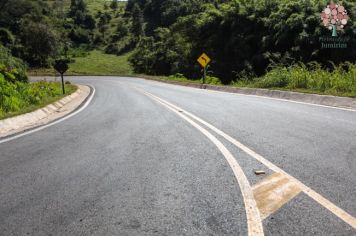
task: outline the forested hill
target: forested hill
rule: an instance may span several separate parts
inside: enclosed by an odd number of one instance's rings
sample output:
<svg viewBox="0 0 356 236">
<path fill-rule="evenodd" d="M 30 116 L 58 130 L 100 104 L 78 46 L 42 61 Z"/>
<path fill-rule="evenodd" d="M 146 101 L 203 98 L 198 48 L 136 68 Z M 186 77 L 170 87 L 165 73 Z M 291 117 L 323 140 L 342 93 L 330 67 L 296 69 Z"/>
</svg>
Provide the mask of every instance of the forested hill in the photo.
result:
<svg viewBox="0 0 356 236">
<path fill-rule="evenodd" d="M 119 56 L 125 53 L 125 59 L 131 53 L 130 61 L 136 73 L 160 75 L 182 74 L 191 79 L 200 79 L 202 70 L 195 60 L 203 51 L 213 59 L 208 71 L 209 75 L 217 77 L 225 84 L 242 79 L 250 79 L 264 75 L 273 65 L 289 66 L 293 64 L 304 63 L 308 66 L 318 63 L 324 68 L 329 68 L 347 61 L 355 64 L 356 56 L 356 2 L 351 0 L 342 1 L 350 19 L 339 37 L 350 38 L 346 49 L 322 49 L 319 38 L 331 36 L 331 31 L 322 25 L 320 14 L 328 4 L 329 0 L 130 0 L 126 2 L 115 0 L 0 0 L 0 53 L 0 63 L 6 63 L 9 53 L 21 59 L 30 67 L 50 67 L 55 59 L 62 57 L 74 58 L 85 57 L 91 51 L 115 55 Z"/>
<path fill-rule="evenodd" d="M 122 22 L 126 2 L 121 2 L 117 0 L 110 1 L 96 0 L 0 0 L 0 47 L 11 52 L 15 56 L 25 61 L 28 66 L 33 67 L 49 67 L 55 59 L 62 57 L 72 57 L 85 56 L 86 53 L 94 49 L 104 49 L 111 43 L 119 40 L 119 35 L 126 31 L 121 26 L 127 24 Z"/>
<path fill-rule="evenodd" d="M 182 73 L 190 78 L 199 77 L 201 72 L 195 60 L 202 52 L 206 52 L 213 60 L 210 69 L 211 73 L 227 83 L 238 78 L 249 78 L 262 75 L 266 72 L 268 66 L 277 64 L 288 65 L 301 62 L 306 63 L 315 61 L 329 67 L 333 64 L 348 61 L 355 62 L 356 54 L 356 27 L 354 19 L 356 18 L 356 1 L 342 1 L 350 18 L 342 36 L 351 38 L 347 49 L 321 49 L 320 36 L 331 36 L 331 32 L 321 24 L 320 14 L 330 1 L 314 0 L 236 0 L 232 1 L 220 0 L 129 0 L 126 10 L 126 15 L 132 15 L 135 37 L 139 38 L 137 47 L 131 59 L 136 72 L 154 74 L 167 74 Z"/>
</svg>

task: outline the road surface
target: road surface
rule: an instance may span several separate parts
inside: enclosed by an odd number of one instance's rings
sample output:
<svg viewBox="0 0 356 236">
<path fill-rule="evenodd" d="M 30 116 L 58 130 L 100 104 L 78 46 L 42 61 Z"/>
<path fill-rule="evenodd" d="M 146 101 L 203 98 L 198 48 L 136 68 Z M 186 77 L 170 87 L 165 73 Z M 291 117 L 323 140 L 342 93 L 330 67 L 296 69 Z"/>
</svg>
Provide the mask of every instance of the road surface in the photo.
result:
<svg viewBox="0 0 356 236">
<path fill-rule="evenodd" d="M 0 235 L 355 235 L 356 193 L 356 111 L 304 104 L 253 96 L 247 96 L 196 89 L 131 78 L 107 77 L 71 77 L 72 82 L 91 85 L 96 89 L 90 104 L 82 111 L 71 118 L 42 130 L 8 141 L 0 140 Z M 262 175 L 255 175 L 256 170 L 265 171 Z"/>
</svg>

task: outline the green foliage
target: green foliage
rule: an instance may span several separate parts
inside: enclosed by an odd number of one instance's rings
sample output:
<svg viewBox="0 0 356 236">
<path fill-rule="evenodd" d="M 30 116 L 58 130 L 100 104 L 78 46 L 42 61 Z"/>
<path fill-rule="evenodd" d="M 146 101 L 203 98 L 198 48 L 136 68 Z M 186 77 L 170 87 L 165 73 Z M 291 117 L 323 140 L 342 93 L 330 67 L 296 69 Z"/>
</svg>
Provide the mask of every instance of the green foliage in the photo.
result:
<svg viewBox="0 0 356 236">
<path fill-rule="evenodd" d="M 177 74 L 171 75 L 167 78 L 170 80 L 179 81 L 186 82 L 190 80 L 184 76 L 184 75 L 180 73 L 175 73 Z"/>
<path fill-rule="evenodd" d="M 212 76 L 207 76 L 205 80 L 206 85 L 207 84 L 216 85 L 220 85 L 222 84 L 220 79 L 216 77 Z"/>
<path fill-rule="evenodd" d="M 10 30 L 9 30 L 5 28 L 0 28 L 0 43 L 1 43 L 6 46 L 10 46 L 10 48 L 13 44 L 15 40 L 14 36 L 13 35 Z"/>
<path fill-rule="evenodd" d="M 112 0 L 112 2 L 110 4 L 110 8 L 114 11 L 116 11 L 118 8 L 118 0 Z"/>
<path fill-rule="evenodd" d="M 73 28 L 72 28 L 68 35 L 69 39 L 78 47 L 82 46 L 86 44 L 87 45 L 91 43 L 92 34 L 90 30 L 83 28 L 79 27 L 75 27 Z"/>
<path fill-rule="evenodd" d="M 2 74 L 12 71 L 16 75 L 16 79 L 21 82 L 27 82 L 28 80 L 26 73 L 27 66 L 23 63 L 23 61 L 19 59 L 12 56 L 9 50 L 4 47 L 0 44 L 0 71 L 2 71 Z"/>
<path fill-rule="evenodd" d="M 97 50 L 93 50 L 95 51 L 90 52 L 88 56 L 84 57 L 75 58 L 75 61 L 69 65 L 69 70 L 66 74 L 77 75 L 117 75 L 119 74 L 124 75 L 128 75 L 132 74 L 132 69 L 128 62 L 129 54 L 125 54 L 120 56 L 110 55 L 105 54 L 102 52 Z"/>
<path fill-rule="evenodd" d="M 37 23 L 31 21 L 27 22 L 25 21 L 21 27 L 22 31 L 20 35 L 21 41 L 22 46 L 20 51 L 18 52 L 19 56 L 28 62 L 32 66 L 46 67 L 50 65 L 51 61 L 58 55 L 60 45 L 58 44 L 59 36 L 56 31 L 52 30 L 48 24 L 42 23 Z"/>
<path fill-rule="evenodd" d="M 241 0 L 227 1 L 221 0 L 209 1 L 197 0 L 193 1 L 161 0 L 142 1 L 138 0 L 129 0 L 126 10 L 126 15 L 131 16 L 132 24 L 137 24 L 134 35 L 140 39 L 131 60 L 134 70 L 141 73 L 162 74 L 166 75 L 179 72 L 191 78 L 199 78 L 201 73 L 195 59 L 203 52 L 207 53 L 212 59 L 211 68 L 215 77 L 220 77 L 223 84 L 227 84 L 243 77 L 250 79 L 254 76 L 263 76 L 270 65 L 277 64 L 288 65 L 299 62 L 308 63 L 315 60 L 324 66 L 332 67 L 331 61 L 337 65 L 347 61 L 356 62 L 356 27 L 353 21 L 350 21 L 345 29 L 345 36 L 350 37 L 349 48 L 334 50 L 321 49 L 321 45 L 318 40 L 320 36 L 327 36 L 331 33 L 321 25 L 320 12 L 327 5 L 327 1 L 311 0 L 279 0 L 257 1 Z M 344 0 L 343 4 L 347 9 L 351 19 L 356 18 L 356 5 L 354 1 Z M 139 57 L 140 53 L 145 55 Z"/>
<path fill-rule="evenodd" d="M 105 53 L 112 54 L 121 55 L 130 51 L 134 45 L 134 43 L 130 37 L 125 37 L 121 39 L 121 40 L 114 43 L 110 43 L 105 49 Z"/>
<path fill-rule="evenodd" d="M 132 24 L 131 31 L 133 35 L 137 41 L 140 40 L 141 36 L 145 35 L 144 34 L 144 24 L 143 13 L 141 9 L 138 4 L 136 4 L 133 6 L 132 13 Z"/>
<path fill-rule="evenodd" d="M 61 43 L 59 40 L 59 31 L 57 23 L 51 10 L 46 1 L 18 0 L 4 0 L 1 5 L 0 16 L 0 40 L 4 46 L 10 49 L 14 55 L 26 61 L 31 66 L 48 66 L 52 57 L 56 56 Z"/>
<path fill-rule="evenodd" d="M 11 70 L 6 69 L 5 65 L 0 64 L 0 117 L 8 113 L 17 112 L 28 107 L 32 105 L 38 105 L 51 98 L 60 96 L 62 92 L 60 83 L 52 83 L 44 81 L 33 83 L 28 83 L 20 82 L 18 78 L 17 79 L 18 74 L 15 69 Z"/>
<path fill-rule="evenodd" d="M 283 66 L 277 66 L 273 68 L 264 76 L 251 81 L 239 81 L 234 84 L 237 86 L 244 86 L 260 88 L 272 88 L 292 90 L 307 92 L 315 92 L 323 94 L 328 94 L 348 96 L 352 96 L 356 97 L 356 65 L 351 63 L 340 64 L 339 66 L 334 66 L 334 70 L 326 70 L 322 68 L 320 64 L 314 62 L 308 65 L 302 64 L 297 64 L 287 68 Z"/>
</svg>

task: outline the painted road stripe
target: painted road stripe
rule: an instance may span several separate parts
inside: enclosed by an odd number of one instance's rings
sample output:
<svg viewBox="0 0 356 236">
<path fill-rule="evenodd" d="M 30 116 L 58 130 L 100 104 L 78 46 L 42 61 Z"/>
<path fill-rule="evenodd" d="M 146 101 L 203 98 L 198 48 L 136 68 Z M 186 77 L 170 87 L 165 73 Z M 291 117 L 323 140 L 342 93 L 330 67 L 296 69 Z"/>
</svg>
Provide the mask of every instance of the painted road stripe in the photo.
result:
<svg viewBox="0 0 356 236">
<path fill-rule="evenodd" d="M 12 136 L 7 138 L 1 139 L 0 140 L 0 144 L 14 140 L 27 135 L 32 134 L 36 132 L 40 131 L 49 127 L 55 125 L 68 119 L 76 115 L 84 110 L 91 102 L 95 94 L 95 88 L 91 85 L 87 85 L 90 86 L 92 89 L 92 93 L 83 106 L 82 106 L 77 110 L 62 118 L 60 118 L 53 122 L 46 125 L 41 126 L 37 128 L 32 129 L 28 131 L 23 132 L 17 135 Z"/>
<path fill-rule="evenodd" d="M 351 215 L 344 210 L 337 206 L 327 199 L 294 177 L 290 175 L 259 154 L 255 152 L 251 149 L 241 143 L 224 132 L 220 130 L 214 126 L 200 118 L 188 112 L 183 109 L 168 102 L 152 94 L 148 93 L 149 94 L 163 103 L 164 103 L 176 110 L 180 110 L 184 112 L 184 114 L 204 125 L 227 140 L 246 153 L 250 156 L 257 160 L 273 171 L 284 175 L 291 181 L 298 185 L 299 188 L 307 195 L 313 199 L 318 203 L 327 209 L 332 213 L 355 229 L 356 229 L 356 219 Z"/>
<path fill-rule="evenodd" d="M 194 127 L 206 136 L 219 150 L 223 155 L 232 169 L 235 176 L 240 187 L 244 202 L 247 219 L 248 231 L 248 236 L 260 236 L 264 235 L 262 222 L 258 208 L 254 198 L 253 192 L 249 182 L 242 169 L 234 157 L 226 147 L 213 135 L 201 126 L 188 117 L 181 112 L 184 110 L 175 109 L 161 101 L 154 96 L 140 89 L 134 88 L 137 90 L 175 113 Z"/>
<path fill-rule="evenodd" d="M 315 106 L 317 107 L 328 108 L 346 111 L 356 112 L 356 109 L 353 108 L 341 107 L 332 106 L 319 104 L 314 103 L 304 102 L 286 99 L 280 98 L 268 97 L 266 96 L 249 94 L 237 93 L 226 91 L 221 91 L 209 89 L 205 89 L 192 87 L 176 84 L 171 84 L 158 81 L 144 79 L 142 78 L 137 78 L 135 79 L 140 79 L 146 81 L 159 84 L 163 86 L 162 84 L 166 85 L 177 86 L 188 88 L 194 90 L 201 90 L 214 93 L 227 94 L 235 95 L 240 96 L 244 96 L 273 100 L 287 102 L 305 105 Z"/>
<path fill-rule="evenodd" d="M 275 173 L 253 186 L 254 195 L 257 203 L 258 208 L 259 208 L 262 220 L 266 219 L 269 216 L 275 212 L 299 194 L 302 190 L 298 186 L 298 185 L 288 179 L 285 175 L 279 173 Z"/>
</svg>

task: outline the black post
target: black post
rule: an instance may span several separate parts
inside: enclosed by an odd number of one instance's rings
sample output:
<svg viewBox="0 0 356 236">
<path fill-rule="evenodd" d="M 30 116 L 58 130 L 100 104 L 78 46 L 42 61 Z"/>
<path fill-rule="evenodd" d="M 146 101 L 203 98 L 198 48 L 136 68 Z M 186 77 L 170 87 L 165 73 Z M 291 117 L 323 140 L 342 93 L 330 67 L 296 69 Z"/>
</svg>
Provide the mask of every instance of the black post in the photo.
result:
<svg viewBox="0 0 356 236">
<path fill-rule="evenodd" d="M 63 73 L 61 73 L 62 87 L 63 96 L 65 93 L 65 88 L 64 84 Z"/>
<path fill-rule="evenodd" d="M 203 69 L 203 84 L 205 84 L 206 76 L 206 65 Z"/>
</svg>

